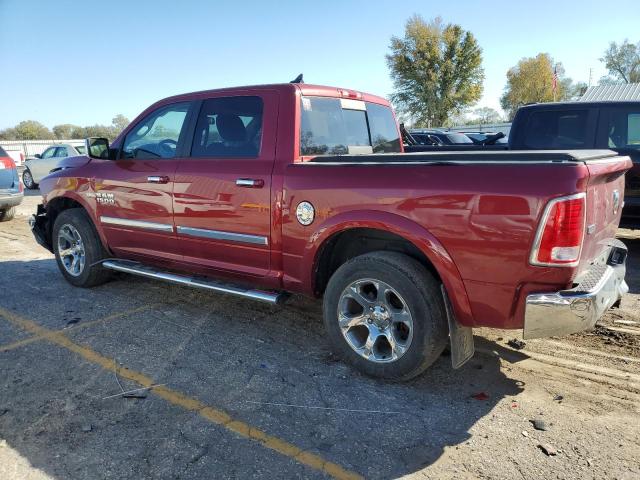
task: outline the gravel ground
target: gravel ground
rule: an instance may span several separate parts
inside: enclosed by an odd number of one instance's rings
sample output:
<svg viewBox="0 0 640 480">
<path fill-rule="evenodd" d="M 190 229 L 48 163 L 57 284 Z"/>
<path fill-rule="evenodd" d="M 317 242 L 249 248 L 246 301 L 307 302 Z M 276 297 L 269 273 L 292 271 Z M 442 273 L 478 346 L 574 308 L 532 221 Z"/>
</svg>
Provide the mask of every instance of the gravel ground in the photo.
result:
<svg viewBox="0 0 640 480">
<path fill-rule="evenodd" d="M 40 199 L 31 191 L 15 220 L 0 226 L 0 479 L 171 478 L 348 478 L 360 475 L 369 478 L 513 478 L 640 479 L 640 335 L 640 235 L 630 231 L 619 232 L 630 247 L 628 281 L 631 288 L 620 309 L 608 313 L 597 331 L 563 338 L 530 341 L 519 351 L 507 344 L 518 332 L 480 330 L 476 332 L 477 355 L 463 368 L 453 372 L 444 356 L 424 375 L 409 384 L 391 384 L 363 377 L 333 358 L 324 339 L 319 303 L 297 297 L 286 307 L 276 307 L 125 276 L 92 290 L 75 289 L 64 282 L 51 255 L 33 242 L 25 220 Z M 104 398 L 119 393 L 118 379 L 125 390 L 161 383 L 144 398 Z M 535 430 L 531 420 L 543 421 L 545 430 Z M 539 445 L 549 445 L 556 455 L 547 455 Z"/>
</svg>

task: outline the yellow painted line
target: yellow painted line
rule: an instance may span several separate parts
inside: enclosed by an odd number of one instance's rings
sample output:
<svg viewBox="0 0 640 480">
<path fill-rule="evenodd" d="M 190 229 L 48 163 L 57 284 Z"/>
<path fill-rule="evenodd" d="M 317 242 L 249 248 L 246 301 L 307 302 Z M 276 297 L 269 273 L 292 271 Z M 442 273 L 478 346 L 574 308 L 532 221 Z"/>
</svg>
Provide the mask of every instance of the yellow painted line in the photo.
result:
<svg viewBox="0 0 640 480">
<path fill-rule="evenodd" d="M 82 329 L 101 323 L 106 322 L 144 311 L 159 305 L 159 303 L 154 303 L 110 315 L 93 321 L 80 323 L 77 325 L 57 331 L 47 331 L 47 333 L 41 335 L 37 335 L 8 344 L 0 346 L 0 352 L 9 351 L 44 339 L 48 339 L 51 333 L 55 333 L 68 332 Z"/>
<path fill-rule="evenodd" d="M 350 480 L 364 478 L 357 473 L 350 471 L 337 464 L 328 461 L 316 454 L 305 451 L 286 441 L 271 435 L 242 421 L 235 419 L 224 411 L 205 404 L 198 400 L 165 386 L 158 386 L 149 391 L 174 405 L 196 413 L 212 423 L 216 424 L 242 437 L 260 444 L 264 447 L 293 459 L 302 464 L 340 480 Z M 108 358 L 89 348 L 75 343 L 67 337 L 60 331 L 53 331 L 45 328 L 32 321 L 0 307 L 0 315 L 13 324 L 41 338 L 77 354 L 86 360 L 109 371 L 115 371 L 115 363 L 113 359 Z M 150 387 L 158 383 L 142 373 L 123 367 L 119 367 L 117 372 L 119 376 L 135 382 L 144 387 Z"/>
</svg>

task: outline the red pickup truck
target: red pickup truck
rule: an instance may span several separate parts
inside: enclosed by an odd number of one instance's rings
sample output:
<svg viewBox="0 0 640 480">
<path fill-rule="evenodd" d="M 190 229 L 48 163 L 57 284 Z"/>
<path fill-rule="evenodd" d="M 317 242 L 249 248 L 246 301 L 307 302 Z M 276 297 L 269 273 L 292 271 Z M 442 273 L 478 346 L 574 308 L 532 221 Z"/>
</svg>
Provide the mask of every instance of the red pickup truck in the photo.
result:
<svg viewBox="0 0 640 480">
<path fill-rule="evenodd" d="M 64 159 L 58 170 L 41 181 L 43 203 L 30 221 L 37 241 L 55 254 L 61 272 L 71 284 L 85 288 L 103 283 L 114 270 L 274 303 L 282 302 L 290 291 L 322 298 L 327 335 L 333 348 L 360 371 L 383 378 L 408 379 L 418 374 L 436 360 L 450 340 L 454 367 L 462 365 L 473 353 L 472 327 L 523 329 L 525 338 L 567 334 L 592 327 L 605 310 L 617 303 L 628 287 L 624 283 L 626 247 L 615 239 L 624 193 L 624 174 L 632 165 L 629 159 L 609 151 L 484 151 L 404 154 L 394 113 L 384 98 L 350 90 L 298 83 L 222 89 L 175 96 L 155 103 L 134 120 L 110 146 L 106 139 L 88 139 L 88 155 Z"/>
</svg>

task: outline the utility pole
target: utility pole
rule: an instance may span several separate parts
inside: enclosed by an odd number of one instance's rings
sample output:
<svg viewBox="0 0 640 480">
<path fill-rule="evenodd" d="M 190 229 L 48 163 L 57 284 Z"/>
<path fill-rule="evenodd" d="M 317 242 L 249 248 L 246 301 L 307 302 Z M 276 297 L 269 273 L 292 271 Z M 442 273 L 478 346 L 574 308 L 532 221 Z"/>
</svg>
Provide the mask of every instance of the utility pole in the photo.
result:
<svg viewBox="0 0 640 480">
<path fill-rule="evenodd" d="M 589 68 L 589 76 L 588 87 L 590 87 L 592 82 L 592 77 L 593 69 L 591 68 Z"/>
</svg>

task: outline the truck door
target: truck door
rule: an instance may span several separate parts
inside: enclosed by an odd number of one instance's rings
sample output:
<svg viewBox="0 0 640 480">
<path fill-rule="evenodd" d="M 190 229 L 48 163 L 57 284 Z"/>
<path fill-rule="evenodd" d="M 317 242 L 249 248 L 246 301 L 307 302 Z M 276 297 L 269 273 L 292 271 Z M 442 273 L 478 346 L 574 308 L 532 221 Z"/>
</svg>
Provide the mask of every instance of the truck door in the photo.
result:
<svg viewBox="0 0 640 480">
<path fill-rule="evenodd" d="M 162 106 L 151 112 L 129 129 L 120 147 L 117 160 L 95 160 L 95 198 L 97 206 L 97 216 L 110 247 L 120 256 L 137 259 L 160 258 L 179 261 L 181 257 L 177 244 L 173 219 L 173 209 L 172 194 L 175 172 L 185 145 L 185 127 L 193 102 L 181 102 Z"/>
<path fill-rule="evenodd" d="M 270 267 L 271 231 L 271 177 L 275 158 L 278 93 L 262 90 L 235 96 L 212 96 L 202 101 L 197 116 L 190 155 L 178 164 L 174 189 L 174 215 L 177 235 L 184 260 L 200 270 L 252 277 L 265 277 Z"/>
</svg>

